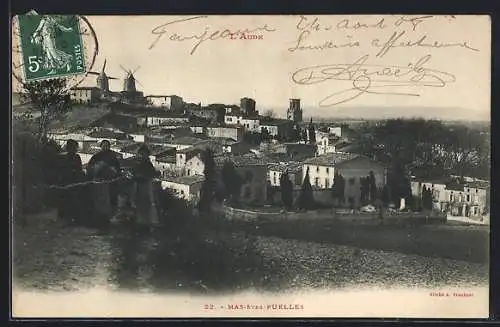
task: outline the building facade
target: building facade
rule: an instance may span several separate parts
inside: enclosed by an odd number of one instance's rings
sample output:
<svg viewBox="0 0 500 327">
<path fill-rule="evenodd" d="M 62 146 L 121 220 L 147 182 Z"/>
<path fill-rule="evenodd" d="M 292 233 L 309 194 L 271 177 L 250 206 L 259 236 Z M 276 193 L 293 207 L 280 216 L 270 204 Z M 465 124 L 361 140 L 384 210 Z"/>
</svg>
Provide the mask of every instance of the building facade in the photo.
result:
<svg viewBox="0 0 500 327">
<path fill-rule="evenodd" d="M 459 183 L 446 179 L 434 180 L 416 179 L 411 181 L 411 185 L 412 195 L 422 201 L 422 190 L 425 188 L 431 191 L 434 209 L 443 212 L 456 216 L 476 217 L 484 215 L 489 211 L 489 192 L 490 188 L 488 182 L 480 181 L 474 181 Z"/>
<path fill-rule="evenodd" d="M 200 198 L 200 193 L 204 178 L 203 176 L 196 175 L 192 176 L 169 177 L 165 178 L 161 181 L 161 185 L 163 189 L 170 189 L 174 195 L 180 198 L 190 201 L 194 201 Z"/>
<path fill-rule="evenodd" d="M 268 165 L 268 180 L 271 186 L 276 187 L 280 187 L 280 180 L 284 172 L 287 172 L 289 179 L 292 183 L 294 189 L 300 189 L 302 185 L 303 181 L 303 174 L 302 170 L 303 168 L 303 164 L 299 162 L 283 162 L 281 163 L 273 163 Z"/>
<path fill-rule="evenodd" d="M 367 177 L 371 172 L 374 175 L 377 188 L 382 188 L 387 182 L 387 170 L 384 165 L 376 161 L 370 159 L 364 156 L 346 153 L 332 153 L 304 160 L 303 168 L 303 177 L 304 179 L 309 168 L 309 181 L 314 189 L 330 189 L 334 182 L 335 173 L 339 173 L 345 179 L 345 188 L 344 190 L 345 202 L 352 202 L 352 205 L 356 207 L 360 206 L 361 192 L 361 186 L 360 179 Z"/>
<path fill-rule="evenodd" d="M 315 131 L 317 150 L 317 155 L 321 155 L 329 153 L 335 153 L 336 151 L 334 136 L 333 136 L 329 133 L 319 131 Z"/>
<path fill-rule="evenodd" d="M 289 138 L 293 135 L 293 122 L 289 120 L 267 118 L 269 119 L 261 119 L 260 123 L 260 127 L 261 133 L 265 130 L 271 136 L 285 140 Z"/>
<path fill-rule="evenodd" d="M 214 126 L 212 127 L 208 127 L 206 128 L 207 136 L 213 138 L 220 138 L 231 139 L 235 141 L 240 141 L 243 139 L 244 133 L 244 128 L 240 126 L 227 127 L 219 126 Z"/>
<path fill-rule="evenodd" d="M 145 113 L 144 116 L 146 116 L 146 126 L 158 126 L 165 125 L 171 123 L 186 123 L 190 120 L 187 116 L 183 115 L 179 115 L 167 112 L 151 111 Z"/>
<path fill-rule="evenodd" d="M 156 107 L 162 108 L 166 110 L 177 112 L 182 112 L 184 109 L 184 102 L 182 97 L 175 95 L 150 95 L 145 97 L 151 106 Z"/>
<path fill-rule="evenodd" d="M 99 100 L 100 98 L 100 92 L 99 88 L 95 87 L 75 87 L 70 90 L 70 98 L 72 102 L 79 104 L 88 104 L 93 103 Z"/>
<path fill-rule="evenodd" d="M 260 130 L 260 122 L 259 118 L 253 117 L 254 118 L 245 116 L 240 113 L 236 113 L 232 114 L 226 114 L 224 118 L 224 121 L 226 125 L 233 126 L 240 126 L 244 127 L 246 131 L 255 132 L 259 132 Z"/>
</svg>

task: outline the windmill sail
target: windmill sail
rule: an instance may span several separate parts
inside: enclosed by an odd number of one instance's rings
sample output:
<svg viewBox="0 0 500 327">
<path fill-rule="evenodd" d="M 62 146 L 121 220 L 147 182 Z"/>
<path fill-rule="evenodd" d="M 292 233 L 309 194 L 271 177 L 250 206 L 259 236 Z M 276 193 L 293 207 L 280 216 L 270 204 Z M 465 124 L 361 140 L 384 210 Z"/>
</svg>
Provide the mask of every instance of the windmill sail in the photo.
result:
<svg viewBox="0 0 500 327">
<path fill-rule="evenodd" d="M 140 67 L 139 65 L 135 70 L 125 69 L 121 64 L 120 67 L 126 74 L 125 78 L 124 79 L 123 91 L 126 92 L 130 93 L 137 92 L 136 85 L 136 81 L 139 85 L 141 84 L 135 80 L 134 74 Z"/>
</svg>

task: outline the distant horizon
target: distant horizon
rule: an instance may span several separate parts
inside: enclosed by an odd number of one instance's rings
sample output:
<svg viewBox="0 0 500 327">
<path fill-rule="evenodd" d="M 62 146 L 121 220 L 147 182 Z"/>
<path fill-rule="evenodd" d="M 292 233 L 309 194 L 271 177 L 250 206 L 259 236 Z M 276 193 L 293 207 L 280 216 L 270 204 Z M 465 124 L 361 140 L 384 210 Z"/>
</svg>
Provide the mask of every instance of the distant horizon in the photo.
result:
<svg viewBox="0 0 500 327">
<path fill-rule="evenodd" d="M 476 111 L 474 117 L 465 118 L 463 117 L 447 117 L 442 115 L 427 115 L 422 112 L 432 109 L 445 109 L 454 113 L 458 110 L 463 112 L 471 109 L 438 106 L 434 107 L 430 106 L 420 106 L 418 107 L 410 106 L 344 106 L 342 107 L 332 107 L 331 109 L 342 112 L 351 111 L 351 114 L 340 113 L 325 113 L 325 108 L 302 107 L 304 118 L 323 119 L 356 120 L 372 121 L 375 120 L 400 119 L 416 119 L 437 120 L 455 122 L 491 123 L 491 116 L 479 118 Z M 256 105 L 256 108 L 262 116 L 268 110 L 273 111 L 276 118 L 286 117 L 286 112 L 289 107 L 283 106 L 278 107 L 274 106 L 262 106 Z M 386 112 L 379 116 L 369 115 L 363 111 L 367 110 L 372 112 L 377 109 L 382 109 Z M 201 105 L 206 106 L 213 104 L 235 105 L 240 106 L 239 102 L 227 103 L 220 101 Z M 404 110 L 414 112 L 411 114 L 400 114 Z M 19 105 L 12 102 L 12 107 Z M 183 100 L 187 103 L 197 103 L 193 102 Z M 11 94 L 17 94 L 20 92 L 14 92 Z M 398 111 L 397 115 L 394 109 Z M 257 103 L 258 99 L 254 99 Z M 174 94 L 181 97 L 179 94 Z M 417 109 L 420 112 L 416 113 Z M 388 110 L 393 112 L 387 112 Z"/>
<path fill-rule="evenodd" d="M 380 120 L 400 118 L 408 119 L 417 118 L 422 118 L 428 120 L 462 121 L 485 122 L 491 122 L 491 113 L 482 115 L 476 111 L 466 108 L 439 106 L 353 106 L 345 106 L 341 107 L 322 108 L 308 107 L 302 107 L 304 117 L 341 119 L 350 120 L 348 119 L 359 120 Z M 267 108 L 264 110 L 273 109 L 276 115 L 280 115 L 286 114 L 287 107 Z"/>
</svg>

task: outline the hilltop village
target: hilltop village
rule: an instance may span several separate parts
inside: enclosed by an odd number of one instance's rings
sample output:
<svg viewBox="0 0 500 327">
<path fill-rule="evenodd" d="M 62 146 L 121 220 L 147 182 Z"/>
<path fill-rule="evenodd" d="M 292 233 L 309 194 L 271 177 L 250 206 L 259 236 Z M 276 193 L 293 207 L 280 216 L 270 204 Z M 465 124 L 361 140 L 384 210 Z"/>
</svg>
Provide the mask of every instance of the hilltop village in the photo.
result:
<svg viewBox="0 0 500 327">
<path fill-rule="evenodd" d="M 97 74 L 96 87 L 76 87 L 71 90 L 71 98 L 74 108 L 66 119 L 52 126 L 49 137 L 63 146 L 69 138 L 79 142 L 79 154 L 84 165 L 99 151 L 99 141 L 108 140 L 125 168 L 142 144 L 147 144 L 151 150 L 151 162 L 161 174 L 161 186 L 172 190 L 176 195 L 189 201 L 198 199 L 204 178 L 204 164 L 201 158 L 202 151 L 209 148 L 213 151 L 216 165 L 220 168 L 226 161 L 231 161 L 243 179 L 240 198 L 242 205 L 280 205 L 280 179 L 285 172 L 293 186 L 294 199 L 299 195 L 305 177 L 309 178 L 315 201 L 328 205 L 344 203 L 346 207 L 358 208 L 370 202 L 364 184 L 368 177 L 377 190 L 381 190 L 387 185 L 388 166 L 359 150 L 360 140 L 355 128 L 348 122 L 328 123 L 305 121 L 300 99 L 290 99 L 285 119 L 276 117 L 271 109 L 262 114 L 257 110 L 256 100 L 248 97 L 241 98 L 238 104 L 214 104 L 188 103 L 179 95 L 146 95 L 137 88 L 134 71 L 126 70 L 122 91 L 112 91 L 109 87 L 109 80 L 113 78 L 107 76 L 104 65 Z M 451 183 L 450 175 L 438 181 L 434 179 L 420 179 L 414 176 L 411 182 L 411 193 L 417 197 L 422 197 L 422 188 L 432 190 L 435 209 L 465 216 L 478 216 L 483 214 L 487 207 L 488 182 L 471 178 Z M 342 201 L 332 195 L 335 179 L 340 174 L 344 183 Z M 402 209 L 405 205 L 398 199 L 392 199 L 393 206 Z M 449 203 L 459 204 L 450 209 Z"/>
</svg>

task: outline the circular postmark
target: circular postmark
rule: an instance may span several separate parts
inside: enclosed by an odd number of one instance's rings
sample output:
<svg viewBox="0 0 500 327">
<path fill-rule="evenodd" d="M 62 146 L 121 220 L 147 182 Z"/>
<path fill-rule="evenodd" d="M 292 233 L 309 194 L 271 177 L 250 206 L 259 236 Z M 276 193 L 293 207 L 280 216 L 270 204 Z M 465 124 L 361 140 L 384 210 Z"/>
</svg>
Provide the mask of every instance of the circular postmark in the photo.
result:
<svg viewBox="0 0 500 327">
<path fill-rule="evenodd" d="M 19 15 L 12 18 L 12 86 L 13 92 L 22 92 L 25 84 L 32 82 L 57 78 L 66 80 L 66 88 L 72 88 L 78 86 L 92 69 L 98 53 L 99 48 L 97 36 L 92 26 L 86 17 L 78 15 L 41 15 L 31 12 L 25 15 Z"/>
</svg>

